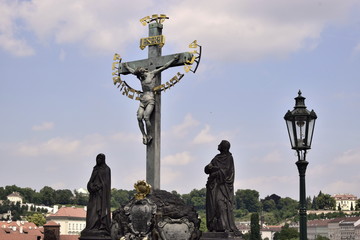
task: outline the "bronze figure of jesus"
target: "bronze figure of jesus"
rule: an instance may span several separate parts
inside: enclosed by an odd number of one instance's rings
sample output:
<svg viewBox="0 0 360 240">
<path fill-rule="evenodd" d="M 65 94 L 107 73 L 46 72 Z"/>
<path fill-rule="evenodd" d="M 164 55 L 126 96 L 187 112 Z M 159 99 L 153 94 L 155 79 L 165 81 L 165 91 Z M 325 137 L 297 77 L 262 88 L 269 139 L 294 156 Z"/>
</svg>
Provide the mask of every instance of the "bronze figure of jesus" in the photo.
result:
<svg viewBox="0 0 360 240">
<path fill-rule="evenodd" d="M 154 87 L 156 87 L 155 79 L 156 75 L 168 68 L 175 62 L 179 60 L 179 55 L 175 55 L 173 59 L 172 59 L 161 67 L 152 71 L 148 71 L 147 69 L 142 67 L 138 67 L 135 69 L 131 68 L 127 63 L 124 64 L 125 68 L 133 74 L 140 80 L 142 88 L 143 93 L 141 93 L 140 98 L 140 104 L 137 112 L 137 116 L 139 127 L 143 137 L 143 144 L 147 145 L 151 142 L 152 138 L 149 133 L 151 126 L 150 118 L 155 106 Z"/>
</svg>

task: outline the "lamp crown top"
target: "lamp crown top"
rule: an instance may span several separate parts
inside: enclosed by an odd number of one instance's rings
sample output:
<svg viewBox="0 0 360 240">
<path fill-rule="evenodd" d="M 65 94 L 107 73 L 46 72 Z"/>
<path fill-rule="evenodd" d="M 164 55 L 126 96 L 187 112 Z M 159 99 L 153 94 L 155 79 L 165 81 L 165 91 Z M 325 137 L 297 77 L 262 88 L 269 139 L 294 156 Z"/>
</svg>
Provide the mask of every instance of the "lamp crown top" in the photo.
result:
<svg viewBox="0 0 360 240">
<path fill-rule="evenodd" d="M 300 94 L 302 94 L 301 90 L 299 90 L 298 95 L 295 99 L 295 108 L 306 108 L 305 103 L 305 99 L 307 99 Z"/>
</svg>

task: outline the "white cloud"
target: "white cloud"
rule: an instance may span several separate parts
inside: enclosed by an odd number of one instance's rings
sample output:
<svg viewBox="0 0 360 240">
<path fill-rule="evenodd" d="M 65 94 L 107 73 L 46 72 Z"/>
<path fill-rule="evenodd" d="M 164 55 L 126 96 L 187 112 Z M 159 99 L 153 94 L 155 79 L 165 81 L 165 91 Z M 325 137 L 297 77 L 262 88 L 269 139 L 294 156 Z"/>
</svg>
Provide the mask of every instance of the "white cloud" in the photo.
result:
<svg viewBox="0 0 360 240">
<path fill-rule="evenodd" d="M 189 133 L 190 129 L 199 125 L 199 121 L 195 120 L 192 116 L 191 114 L 187 114 L 184 119 L 182 123 L 173 127 L 172 132 L 174 135 L 175 136 L 179 137 L 183 137 Z"/>
<path fill-rule="evenodd" d="M 18 33 L 22 30 L 21 26 L 17 25 L 16 20 L 17 22 L 19 16 L 17 15 L 18 3 L 17 1 L 0 1 L 0 14 L 1 18 L 0 25 L 0 48 L 6 51 L 11 53 L 16 56 L 26 56 L 33 55 L 34 51 L 32 47 L 28 45 L 28 44 Z"/>
<path fill-rule="evenodd" d="M 33 141 L 29 140 L 16 144 L 7 146 L 8 151 L 13 153 L 13 155 L 29 157 L 50 156 L 67 156 L 71 155 L 79 157 L 86 157 L 93 156 L 108 149 L 107 145 L 115 147 L 120 144 L 124 146 L 132 146 L 134 142 L 140 143 L 140 135 L 120 133 L 116 133 L 111 135 L 90 134 L 78 139 L 74 139 L 61 137 L 56 137 L 43 141 Z M 43 124 L 43 125 L 33 127 L 37 130 L 46 128 L 47 124 Z M 71 160 L 73 157 L 69 157 Z"/>
<path fill-rule="evenodd" d="M 166 186 L 166 185 L 170 184 L 174 182 L 182 176 L 181 172 L 173 169 L 174 168 L 170 168 L 164 167 L 161 170 L 161 183 Z"/>
<path fill-rule="evenodd" d="M 294 174 L 290 176 L 263 176 L 251 178 L 243 179 L 238 179 L 234 184 L 234 189 L 253 189 L 257 191 L 261 194 L 261 198 L 263 198 L 267 195 L 270 195 L 274 193 L 279 195 L 282 197 L 289 197 L 296 198 L 298 192 L 298 188 L 294 188 L 294 186 L 298 186 L 298 177 Z M 268 192 L 274 190 L 273 186 L 276 186 L 277 192 Z"/>
<path fill-rule="evenodd" d="M 182 153 L 177 153 L 173 155 L 169 155 L 165 157 L 162 159 L 162 163 L 166 165 L 175 165 L 173 166 L 180 165 L 186 165 L 190 163 L 193 159 L 189 152 L 180 152 Z"/>
<path fill-rule="evenodd" d="M 210 126 L 208 125 L 206 125 L 204 129 L 203 128 L 197 136 L 196 135 L 192 142 L 195 144 L 211 143 L 212 142 L 216 140 L 216 139 L 217 138 L 210 134 Z"/>
<path fill-rule="evenodd" d="M 39 143 L 21 143 L 18 147 L 16 151 L 16 154 L 23 156 L 33 157 L 45 155 L 61 155 L 73 153 L 79 149 L 81 143 L 77 140 L 71 140 L 59 138 L 54 138 L 45 142 Z"/>
<path fill-rule="evenodd" d="M 50 130 L 54 128 L 54 123 L 52 122 L 43 122 L 42 124 L 33 126 L 32 129 L 34 131 L 43 131 Z"/>
<path fill-rule="evenodd" d="M 272 163 L 283 162 L 281 161 L 285 158 L 283 158 L 281 153 L 279 150 L 275 150 L 271 152 L 266 154 L 263 158 L 262 161 L 268 163 Z"/>
<path fill-rule="evenodd" d="M 348 164 L 355 165 L 355 164 L 357 165 L 359 164 L 360 154 L 360 149 L 350 149 L 342 154 L 341 156 L 336 159 L 335 158 L 335 163 L 343 165 L 350 165 Z"/>
<path fill-rule="evenodd" d="M 34 50 L 29 46 L 29 42 L 25 41 L 24 34 L 34 34 L 40 41 L 44 43 L 53 41 L 59 44 L 78 44 L 86 49 L 100 53 L 107 53 L 112 52 L 116 49 L 124 49 L 127 42 L 131 40 L 138 39 L 141 31 L 143 31 L 142 26 L 138 20 L 143 17 L 141 12 L 148 8 L 153 3 L 143 0 L 133 1 L 126 4 L 126 11 L 124 11 L 124 3 L 116 0 L 106 1 L 84 0 L 65 0 L 61 1 L 51 0 L 46 1 L 38 0 L 30 1 L 0 1 L 0 13 L 2 17 L 0 25 L 0 47 L 10 52 L 15 55 L 20 55 L 24 56 L 33 54 Z M 139 12 L 140 16 L 134 16 L 133 12 Z"/>
<path fill-rule="evenodd" d="M 355 54 L 356 53 L 360 53 L 360 43 L 358 43 L 354 49 Z"/>
<path fill-rule="evenodd" d="M 169 42 L 182 48 L 195 39 L 206 48 L 206 57 L 215 59 L 242 60 L 246 61 L 262 58 L 268 56 L 277 56 L 282 57 L 301 49 L 312 49 L 316 46 L 322 32 L 327 25 L 344 20 L 346 13 L 356 4 L 356 0 L 340 1 L 331 0 L 324 2 L 319 2 L 298 0 L 292 1 L 279 0 L 269 1 L 256 1 L 252 0 L 242 1 L 230 0 L 224 1 L 214 1 L 202 0 L 196 1 L 186 0 L 162 5 L 162 10 L 171 18 L 164 23 L 164 32 Z M 0 13 L 2 17 L 0 40 L 0 46 L 6 50 L 16 55 L 28 55 L 33 54 L 33 50 L 24 39 L 25 31 L 34 34 L 43 41 L 54 41 L 59 44 L 78 44 L 96 52 L 113 52 L 115 48 L 124 53 L 127 44 L 139 39 L 146 31 L 138 20 L 147 15 L 152 9 L 158 11 L 158 2 L 141 0 L 124 3 L 120 1 L 70 0 L 57 1 L 53 0 L 44 1 L 38 0 L 30 1 L 1 1 L 0 6 Z"/>
<path fill-rule="evenodd" d="M 326 193 L 330 193 L 331 195 L 336 194 L 344 194 L 348 193 L 352 194 L 356 194 L 353 190 L 358 188 L 358 185 L 359 179 L 350 179 L 348 180 L 338 180 L 330 183 L 326 185 L 322 191 Z"/>
<path fill-rule="evenodd" d="M 176 41 L 178 46 L 182 46 L 187 42 L 196 39 L 203 45 L 207 57 L 219 60 L 240 60 L 245 61 L 254 60 L 268 56 L 282 57 L 302 49 L 312 49 L 316 46 L 322 32 L 328 24 L 343 20 L 345 15 L 357 1 L 332 1 L 320 2 L 298 0 L 294 1 L 277 0 L 273 1 L 237 1 L 233 0 L 223 1 L 210 1 L 202 0 L 196 1 L 186 0 L 179 3 L 168 11 L 170 19 L 166 25 L 166 30 L 169 41 Z"/>
</svg>

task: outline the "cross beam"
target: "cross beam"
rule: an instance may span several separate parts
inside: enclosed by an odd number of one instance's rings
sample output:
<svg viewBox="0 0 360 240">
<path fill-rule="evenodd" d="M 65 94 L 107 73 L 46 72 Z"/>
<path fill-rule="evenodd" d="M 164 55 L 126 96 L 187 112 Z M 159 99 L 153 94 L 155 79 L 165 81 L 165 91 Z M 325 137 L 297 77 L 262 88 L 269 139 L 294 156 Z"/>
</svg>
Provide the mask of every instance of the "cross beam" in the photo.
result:
<svg viewBox="0 0 360 240">
<path fill-rule="evenodd" d="M 135 70 L 138 67 L 142 67 L 149 70 L 155 69 L 159 68 L 163 66 L 177 55 L 179 56 L 179 60 L 178 60 L 170 65 L 170 67 L 182 66 L 189 63 L 191 60 L 193 56 L 194 55 L 188 52 L 182 52 L 184 53 L 173 54 L 164 56 L 156 57 L 151 57 L 147 59 L 138 60 L 129 62 L 126 62 L 127 65 Z M 121 74 L 125 75 L 130 74 L 130 71 L 123 65 L 126 63 L 120 63 L 118 69 L 118 73 Z"/>
</svg>

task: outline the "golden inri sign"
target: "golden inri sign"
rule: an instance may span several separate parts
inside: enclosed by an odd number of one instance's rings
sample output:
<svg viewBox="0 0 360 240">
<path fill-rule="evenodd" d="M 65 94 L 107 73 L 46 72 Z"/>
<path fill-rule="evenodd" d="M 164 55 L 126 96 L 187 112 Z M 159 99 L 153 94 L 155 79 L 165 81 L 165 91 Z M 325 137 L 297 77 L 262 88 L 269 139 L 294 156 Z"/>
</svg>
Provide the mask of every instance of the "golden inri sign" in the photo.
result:
<svg viewBox="0 0 360 240">
<path fill-rule="evenodd" d="M 165 43 L 165 36 L 161 35 L 156 35 L 158 36 L 153 36 L 145 38 L 141 38 L 140 41 L 140 48 L 143 50 L 146 46 L 155 45 L 159 45 L 159 47 L 163 47 L 163 46 Z"/>
</svg>

